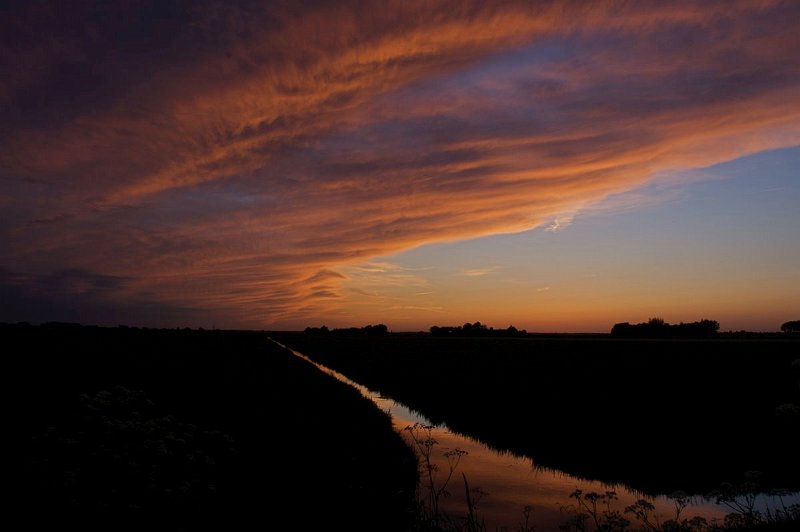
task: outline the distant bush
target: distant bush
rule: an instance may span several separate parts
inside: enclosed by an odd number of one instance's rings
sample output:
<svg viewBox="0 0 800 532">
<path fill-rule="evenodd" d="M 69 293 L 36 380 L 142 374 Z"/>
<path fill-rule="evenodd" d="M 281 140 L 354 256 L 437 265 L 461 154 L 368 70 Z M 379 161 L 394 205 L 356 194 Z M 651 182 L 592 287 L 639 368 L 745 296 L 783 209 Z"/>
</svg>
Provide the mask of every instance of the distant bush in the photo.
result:
<svg viewBox="0 0 800 532">
<path fill-rule="evenodd" d="M 800 320 L 796 320 L 794 321 L 787 321 L 781 325 L 781 331 L 787 333 L 800 333 Z"/>
<path fill-rule="evenodd" d="M 527 335 L 527 331 L 523 330 L 521 331 L 512 325 L 505 329 L 495 329 L 477 321 L 473 323 L 468 322 L 461 326 L 432 326 L 429 333 L 434 336 L 457 336 L 480 337 L 498 337 L 521 336 Z"/>
<path fill-rule="evenodd" d="M 308 327 L 304 330 L 305 334 L 312 335 L 322 335 L 331 334 L 341 336 L 380 336 L 388 334 L 388 327 L 384 324 L 371 325 L 371 324 L 360 328 L 356 327 L 346 328 L 338 328 L 331 330 L 324 326 L 317 328 Z"/>
<path fill-rule="evenodd" d="M 719 323 L 714 320 L 703 319 L 695 322 L 672 325 L 660 318 L 651 318 L 647 323 L 631 324 L 627 322 L 615 324 L 610 331 L 612 336 L 623 338 L 707 338 L 715 336 L 719 329 Z"/>
</svg>

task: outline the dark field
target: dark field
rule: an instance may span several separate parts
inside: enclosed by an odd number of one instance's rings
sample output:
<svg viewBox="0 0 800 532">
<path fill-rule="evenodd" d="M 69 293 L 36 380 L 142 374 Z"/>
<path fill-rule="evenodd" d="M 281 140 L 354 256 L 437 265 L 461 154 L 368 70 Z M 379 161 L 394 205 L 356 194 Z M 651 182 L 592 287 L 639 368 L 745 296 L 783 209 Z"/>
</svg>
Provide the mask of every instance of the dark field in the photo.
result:
<svg viewBox="0 0 800 532">
<path fill-rule="evenodd" d="M 753 338 L 693 340 L 622 340 L 599 336 L 533 336 L 525 338 L 436 338 L 428 335 L 344 336 L 271 333 L 281 342 L 369 387 L 410 406 L 436 422 L 445 422 L 454 430 L 476 438 L 493 447 L 532 457 L 538 466 L 557 468 L 580 477 L 622 483 L 651 495 L 678 490 L 704 495 L 726 483 L 739 484 L 749 471 L 759 471 L 759 489 L 800 489 L 800 366 L 800 341 L 796 338 Z"/>
<path fill-rule="evenodd" d="M 330 378 L 270 342 L 264 333 L 215 331 L 114 329 L 67 326 L 0 326 L 0 331 L 15 404 L 27 442 L 23 455 L 22 511 L 29 529 L 128 530 L 243 530 L 248 529 L 317 530 L 376 530 L 405 530 L 411 521 L 417 472 L 416 458 L 391 427 L 390 419 L 353 389 Z"/>
</svg>

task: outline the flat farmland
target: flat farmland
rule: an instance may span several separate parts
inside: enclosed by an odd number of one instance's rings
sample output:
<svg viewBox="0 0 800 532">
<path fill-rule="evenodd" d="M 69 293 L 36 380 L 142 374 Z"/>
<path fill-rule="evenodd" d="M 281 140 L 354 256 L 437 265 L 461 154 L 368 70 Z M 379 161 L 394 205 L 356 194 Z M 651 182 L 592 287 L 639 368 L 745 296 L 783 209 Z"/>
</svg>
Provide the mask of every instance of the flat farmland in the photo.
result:
<svg viewBox="0 0 800 532">
<path fill-rule="evenodd" d="M 583 478 L 622 483 L 648 494 L 661 494 L 679 490 L 703 495 L 727 483 L 738 484 L 748 472 L 758 471 L 760 489 L 784 488 L 796 491 L 800 486 L 800 417 L 797 410 L 800 403 L 800 340 L 788 337 L 681 340 L 618 339 L 605 336 L 560 335 L 513 338 L 435 337 L 425 334 L 390 334 L 377 336 L 315 335 L 296 333 L 270 333 L 285 344 L 367 386 L 405 404 L 437 423 L 444 422 L 453 430 L 475 438 L 496 449 L 531 457 L 537 466 L 558 469 Z"/>
</svg>

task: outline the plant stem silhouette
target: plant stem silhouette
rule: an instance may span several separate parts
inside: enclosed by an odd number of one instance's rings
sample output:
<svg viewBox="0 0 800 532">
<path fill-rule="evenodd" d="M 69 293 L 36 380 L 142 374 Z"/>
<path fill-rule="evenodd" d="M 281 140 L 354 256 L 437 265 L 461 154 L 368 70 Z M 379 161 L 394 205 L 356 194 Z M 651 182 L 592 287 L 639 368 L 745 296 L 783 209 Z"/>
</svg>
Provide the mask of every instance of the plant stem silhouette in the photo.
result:
<svg viewBox="0 0 800 532">
<path fill-rule="evenodd" d="M 423 518 L 434 528 L 441 528 L 447 520 L 440 510 L 440 502 L 443 497 L 449 495 L 447 488 L 462 458 L 467 452 L 459 448 L 445 449 L 444 456 L 448 467 L 443 473 L 443 478 L 440 482 L 437 474 L 440 470 L 439 464 L 434 463 L 433 456 L 434 447 L 439 443 L 432 435 L 433 426 L 416 423 L 402 429 L 408 433 L 416 453 L 420 462 L 421 476 L 424 480 L 426 496 L 418 492 L 420 510 Z M 470 490 L 464 476 L 465 485 L 467 490 L 467 501 L 469 515 L 467 519 L 468 526 L 476 520 L 474 503 L 470 496 Z M 468 530 L 480 530 L 475 528 L 468 528 Z M 423 491 L 421 485 L 419 491 Z"/>
</svg>

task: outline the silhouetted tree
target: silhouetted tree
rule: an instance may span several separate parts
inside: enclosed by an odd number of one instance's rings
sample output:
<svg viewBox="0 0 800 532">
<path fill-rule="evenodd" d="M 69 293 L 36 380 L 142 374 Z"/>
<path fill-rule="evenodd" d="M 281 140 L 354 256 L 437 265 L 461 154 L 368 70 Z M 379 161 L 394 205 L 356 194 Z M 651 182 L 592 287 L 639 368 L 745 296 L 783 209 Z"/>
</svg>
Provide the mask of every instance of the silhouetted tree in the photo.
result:
<svg viewBox="0 0 800 532">
<path fill-rule="evenodd" d="M 374 325 L 370 324 L 360 328 L 356 327 L 342 328 L 336 328 L 331 330 L 330 333 L 334 335 L 341 336 L 379 336 L 388 334 L 388 327 L 384 324 L 378 324 Z"/>
<path fill-rule="evenodd" d="M 621 337 L 630 337 L 634 335 L 633 326 L 628 322 L 622 322 L 614 325 L 610 332 L 612 336 Z"/>
<path fill-rule="evenodd" d="M 473 323 L 468 322 L 461 326 L 431 326 L 429 331 L 432 336 L 458 336 L 481 337 L 506 337 L 521 336 L 528 335 L 526 330 L 521 331 L 512 325 L 505 329 L 495 329 L 477 321 Z"/>
<path fill-rule="evenodd" d="M 800 320 L 795 320 L 793 321 L 787 321 L 781 325 L 781 331 L 787 333 L 800 333 Z"/>
<path fill-rule="evenodd" d="M 378 324 L 376 325 L 368 325 L 363 328 L 364 332 L 369 336 L 380 336 L 388 334 L 388 327 L 384 324 Z"/>
<path fill-rule="evenodd" d="M 626 338 L 707 338 L 712 337 L 719 331 L 719 323 L 714 320 L 705 319 L 695 322 L 671 325 L 661 318 L 652 318 L 646 322 L 633 325 L 627 322 L 615 324 L 611 330 L 611 336 Z"/>
<path fill-rule="evenodd" d="M 676 326 L 672 326 L 673 332 L 671 336 L 683 338 L 705 338 L 714 336 L 719 331 L 719 323 L 714 320 L 703 319 L 701 321 L 689 323 L 682 323 Z"/>
</svg>

